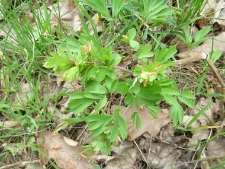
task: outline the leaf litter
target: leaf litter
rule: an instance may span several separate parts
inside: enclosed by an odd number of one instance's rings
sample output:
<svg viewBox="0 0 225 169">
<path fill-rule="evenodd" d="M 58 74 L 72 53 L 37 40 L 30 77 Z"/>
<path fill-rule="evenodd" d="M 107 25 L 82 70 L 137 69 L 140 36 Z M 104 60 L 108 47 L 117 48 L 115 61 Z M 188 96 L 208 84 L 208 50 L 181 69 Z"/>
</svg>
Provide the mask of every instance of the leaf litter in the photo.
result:
<svg viewBox="0 0 225 169">
<path fill-rule="evenodd" d="M 94 169 L 88 161 L 89 159 L 82 156 L 82 150 L 81 146 L 78 145 L 78 143 L 66 137 L 59 134 L 48 131 L 46 131 L 37 136 L 37 142 L 39 149 L 40 147 L 41 153 L 39 154 L 40 158 L 40 162 L 42 166 L 46 165 L 48 163 L 48 159 L 51 158 L 55 161 L 58 166 L 63 169 Z"/>
<path fill-rule="evenodd" d="M 211 98 L 207 99 L 201 97 L 193 110 L 187 110 L 187 114 L 184 118 L 183 124 L 186 128 L 193 118 L 198 119 L 188 127 L 196 128 L 207 127 L 203 130 L 189 132 L 190 136 L 183 134 L 176 134 L 174 129 L 170 123 L 169 114 L 168 109 L 162 109 L 158 114 L 157 120 L 151 115 L 147 108 L 129 107 L 114 105 L 110 108 L 112 113 L 115 109 L 120 109 L 121 116 L 124 118 L 128 125 L 129 131 L 127 141 L 121 141 L 117 146 L 112 149 L 112 155 L 107 157 L 101 155 L 86 156 L 82 154 L 82 148 L 79 143 L 59 134 L 48 131 L 38 134 L 37 138 L 37 144 L 41 151 L 40 158 L 42 167 L 47 164 L 49 159 L 53 159 L 60 168 L 70 169 L 94 168 L 89 162 L 94 160 L 92 159 L 104 160 L 106 169 L 122 168 L 124 169 L 141 167 L 140 163 L 146 163 L 146 168 L 171 168 L 172 165 L 175 168 L 183 167 L 188 168 L 193 167 L 193 160 L 192 156 L 194 152 L 198 151 L 199 145 L 211 136 L 213 127 L 209 127 L 217 124 L 221 128 L 217 128 L 220 132 L 224 130 L 224 121 L 218 121 L 215 117 L 219 110 L 219 102 L 213 102 Z M 210 167 L 218 164 L 223 161 L 225 152 L 224 136 L 219 136 L 206 144 L 204 152 L 202 152 L 202 160 L 199 165 L 204 168 L 205 166 Z M 220 50 L 224 53 L 225 46 L 221 41 L 225 40 L 225 33 L 223 32 L 218 35 L 189 51 L 186 51 L 185 45 L 180 48 L 181 53 L 177 56 L 181 58 L 194 57 L 200 53 L 205 52 L 210 53 L 213 44 L 213 50 Z M 81 22 L 78 10 L 72 1 L 69 0 L 65 1 L 60 1 L 59 5 L 61 22 L 75 31 L 81 30 Z M 59 124 L 61 119 L 72 117 L 72 113 L 64 114 L 68 106 L 68 98 L 64 98 L 56 103 L 62 108 L 58 109 L 55 102 L 50 103 L 48 107 L 48 112 L 54 112 L 57 114 L 53 120 Z M 73 82 L 73 91 L 70 84 L 66 82 L 62 85 L 54 80 L 47 84 L 54 89 L 44 88 L 47 86 L 42 86 L 42 92 L 46 94 L 52 94 L 61 91 L 70 90 L 70 92 L 76 91 L 82 89 L 78 82 Z M 16 93 L 16 98 L 20 99 L 25 106 L 33 96 L 32 87 L 26 82 L 22 82 L 20 87 L 21 91 Z M 208 15 L 212 7 L 216 12 L 212 14 L 217 18 L 224 18 L 224 14 L 223 7 L 225 6 L 220 0 L 218 4 L 211 0 L 202 13 L 202 15 Z M 142 124 L 138 130 L 134 124 L 130 116 L 135 112 L 139 112 L 141 118 Z M 57 24 L 59 13 L 54 13 L 56 6 L 50 4 L 49 8 L 52 12 L 51 17 L 51 23 L 54 28 Z M 0 123 L 0 125 L 5 129 L 9 127 L 17 127 L 19 123 L 9 120 Z M 100 19 L 95 15 L 96 24 L 99 24 L 99 32 L 102 32 Z M 223 27 L 224 22 L 215 18 L 212 22 L 217 22 Z M 198 113 L 209 104 L 205 111 L 200 114 Z M 15 99 L 13 104 L 22 104 Z M 27 14 L 31 16 L 30 19 L 32 22 L 32 14 Z M 131 144 L 137 142 L 136 145 Z"/>
</svg>

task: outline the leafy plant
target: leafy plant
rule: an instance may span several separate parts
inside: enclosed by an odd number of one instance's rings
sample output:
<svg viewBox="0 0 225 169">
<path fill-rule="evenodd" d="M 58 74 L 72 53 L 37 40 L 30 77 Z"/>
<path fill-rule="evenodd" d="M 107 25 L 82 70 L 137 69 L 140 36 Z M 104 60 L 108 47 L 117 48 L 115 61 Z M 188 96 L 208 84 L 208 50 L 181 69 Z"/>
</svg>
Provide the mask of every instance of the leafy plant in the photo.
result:
<svg viewBox="0 0 225 169">
<path fill-rule="evenodd" d="M 114 145 L 118 137 L 125 139 L 128 133 L 126 123 L 118 111 L 110 113 L 105 111 L 107 106 L 109 96 L 117 94 L 124 96 L 124 104 L 130 106 L 141 105 L 145 105 L 156 119 L 159 109 L 158 105 L 164 100 L 171 105 L 170 112 L 170 117 L 173 121 L 175 127 L 182 121 L 184 111 L 180 103 L 181 102 L 192 108 L 194 103 L 190 100 L 195 98 L 190 92 L 180 92 L 174 80 L 166 78 L 167 69 L 174 64 L 170 60 L 176 52 L 175 47 L 164 48 L 153 51 L 151 45 L 143 45 L 135 40 L 136 34 L 136 30 L 132 28 L 127 33 L 122 40 L 127 43 L 136 51 L 137 59 L 140 63 L 134 67 L 127 78 L 121 78 L 116 69 L 125 57 L 115 52 L 109 47 L 104 47 L 92 36 L 84 34 L 78 39 L 67 38 L 62 44 L 57 46 L 57 51 L 52 53 L 52 57 L 48 57 L 44 65 L 47 68 L 52 68 L 56 71 L 62 72 L 62 78 L 66 80 L 77 79 L 79 78 L 83 86 L 83 90 L 70 94 L 70 101 L 69 106 L 72 111 L 77 115 L 77 119 L 66 119 L 71 124 L 83 121 L 88 124 L 88 129 L 96 140 L 88 146 L 93 147 L 96 151 L 100 150 L 108 154 L 110 153 L 110 145 Z M 140 119 L 135 111 L 132 118 L 138 128 L 141 124 Z M 155 58 L 152 61 L 151 57 Z"/>
</svg>

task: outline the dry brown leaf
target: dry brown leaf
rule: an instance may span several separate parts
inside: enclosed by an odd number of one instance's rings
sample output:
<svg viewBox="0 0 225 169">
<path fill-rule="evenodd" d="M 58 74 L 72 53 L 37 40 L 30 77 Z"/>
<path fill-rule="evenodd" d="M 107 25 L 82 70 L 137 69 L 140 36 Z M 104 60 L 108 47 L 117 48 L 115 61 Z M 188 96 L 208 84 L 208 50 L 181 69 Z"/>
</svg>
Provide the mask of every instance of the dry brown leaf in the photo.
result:
<svg viewBox="0 0 225 169">
<path fill-rule="evenodd" d="M 181 156 L 181 152 L 180 150 L 176 150 L 176 147 L 172 145 L 165 143 L 151 143 L 150 148 L 149 146 L 150 152 L 147 156 L 147 161 L 150 167 L 153 168 L 161 168 L 165 169 L 173 167 L 176 163 L 177 159 Z"/>
<path fill-rule="evenodd" d="M 101 19 L 99 15 L 100 14 L 96 14 L 92 17 L 92 21 L 93 20 L 96 27 L 96 31 L 98 32 L 102 32 L 103 31 L 103 27 Z M 94 33 L 93 29 L 91 24 L 89 22 L 88 27 L 90 31 L 90 34 L 93 35 Z"/>
<path fill-rule="evenodd" d="M 1 61 L 3 57 L 3 53 L 0 49 L 0 61 Z"/>
<path fill-rule="evenodd" d="M 205 126 L 207 125 L 214 124 L 214 120 L 213 118 L 214 114 L 218 112 L 219 110 L 219 103 L 218 101 L 214 103 L 211 103 L 211 104 L 207 110 L 199 116 L 197 120 L 200 122 L 201 126 Z M 207 98 L 207 99 L 202 97 L 202 99 L 201 97 L 193 110 L 192 110 L 191 114 L 195 115 L 200 111 L 201 111 L 203 107 L 205 107 L 208 103 L 212 102 L 211 98 Z"/>
<path fill-rule="evenodd" d="M 185 114 L 183 120 L 182 125 L 187 126 L 191 120 L 192 120 L 194 116 L 186 115 Z M 196 120 L 196 121 L 193 122 L 190 126 L 190 127 L 195 128 L 196 128 L 200 126 L 200 122 Z"/>
<path fill-rule="evenodd" d="M 20 123 L 17 121 L 3 121 L 5 122 L 0 121 L 0 127 L 3 127 L 4 129 L 8 128 L 17 127 L 15 126 L 20 126 Z"/>
<path fill-rule="evenodd" d="M 133 148 L 132 149 L 130 145 L 122 145 L 122 144 L 118 147 L 117 147 L 113 150 L 111 150 L 115 153 L 113 154 L 114 158 L 109 160 L 106 164 L 106 167 L 103 169 L 132 169 L 135 162 L 136 161 L 137 151 L 137 150 Z"/>
<path fill-rule="evenodd" d="M 158 116 L 156 120 L 150 113 L 147 108 L 144 107 L 144 108 L 140 110 L 138 107 L 129 108 L 122 106 L 117 105 L 113 105 L 111 109 L 113 113 L 116 109 L 120 109 L 120 115 L 124 118 L 127 123 L 128 127 L 128 135 L 127 139 L 128 141 L 132 141 L 146 132 L 152 136 L 153 137 L 157 135 L 160 131 L 161 128 L 170 122 L 169 116 L 169 112 L 167 109 L 163 109 L 159 112 L 157 114 Z M 139 112 L 139 113 L 141 120 L 141 126 L 138 130 L 136 127 L 133 123 L 131 116 L 134 112 Z"/>
<path fill-rule="evenodd" d="M 54 12 L 51 18 L 51 23 L 53 27 L 56 25 L 58 25 L 58 21 L 57 17 L 60 17 L 60 21 L 64 24 L 68 26 L 75 31 L 79 31 L 81 29 L 82 25 L 82 24 L 79 13 L 79 9 L 75 4 L 73 0 L 60 0 L 59 5 L 60 6 L 55 5 L 49 6 L 49 10 L 50 9 Z"/>
<path fill-rule="evenodd" d="M 218 22 L 220 24 L 221 24 L 225 23 L 223 19 L 225 18 L 225 10 L 224 12 L 225 2 L 222 0 L 205 0 L 205 5 L 201 12 L 201 15 L 207 17 L 213 18 L 212 21 L 213 23 Z"/>
<path fill-rule="evenodd" d="M 45 169 L 38 163 L 34 164 L 29 164 L 24 168 L 27 169 Z"/>
<path fill-rule="evenodd" d="M 214 124 L 214 120 L 213 118 L 215 113 L 219 111 L 219 103 L 217 102 L 215 103 L 211 103 L 211 104 L 208 109 L 197 118 L 197 120 L 189 127 L 193 127 L 195 128 L 201 126 L 205 126 Z M 188 145 L 190 147 L 189 150 L 193 150 L 198 146 L 198 142 L 203 140 L 208 139 L 209 134 L 209 130 L 201 130 L 199 131 L 195 131 L 192 136 Z M 194 109 L 191 112 L 192 115 L 196 115 L 200 111 L 209 103 L 212 102 L 211 99 L 211 98 L 206 99 L 202 97 L 203 98 L 200 98 Z M 186 125 L 192 120 L 193 116 L 185 116 L 184 121 L 183 119 L 183 124 Z"/>
<path fill-rule="evenodd" d="M 48 161 L 48 159 L 52 158 L 60 168 L 65 169 L 93 169 L 93 167 L 88 163 L 88 159 L 83 158 L 81 154 L 80 153 L 82 152 L 82 148 L 79 146 L 73 146 L 76 145 L 76 142 L 59 134 L 48 131 L 47 131 L 42 134 L 44 135 L 38 135 L 37 138 L 37 144 L 41 151 L 39 155 L 40 157 L 40 161 L 42 165 L 46 165 Z M 67 141 L 64 140 L 66 139 Z"/>
<path fill-rule="evenodd" d="M 222 162 L 224 162 L 224 160 L 223 160 L 225 155 L 225 139 L 222 135 L 221 137 L 215 139 L 210 142 L 209 143 L 207 146 L 206 156 L 211 158 L 215 157 L 214 160 L 211 160 L 211 167 L 218 164 Z M 222 156 L 223 158 L 221 158 Z"/>
<path fill-rule="evenodd" d="M 26 105 L 28 101 L 30 101 L 33 97 L 34 93 L 33 92 L 32 85 L 28 83 L 22 82 L 20 85 L 20 91 L 16 93 L 16 97 L 14 99 L 13 104 L 18 105 Z"/>
<path fill-rule="evenodd" d="M 215 18 L 211 20 L 211 24 L 210 24 L 210 20 L 206 18 L 206 19 L 197 20 L 196 23 L 196 25 L 200 28 L 202 28 L 209 25 L 213 24 L 213 26 L 214 32 L 219 31 L 221 31 L 225 25 L 225 20 L 224 22 L 225 16 L 225 11 L 224 6 L 225 8 L 225 2 L 222 0 L 217 1 L 213 0 L 207 0 L 206 2 L 205 0 L 205 5 L 201 13 L 202 16 L 210 16 L 210 18 Z M 182 48 L 179 46 L 181 53 L 177 55 L 181 58 L 194 57 L 200 55 L 203 53 L 207 53 L 211 52 L 212 48 L 215 52 L 217 50 L 221 50 L 225 55 L 225 43 L 223 43 L 225 40 L 225 32 L 223 32 L 218 35 L 219 36 L 215 36 L 211 39 L 206 40 L 202 45 L 196 47 L 190 51 L 188 51 L 184 52 Z M 212 45 L 213 43 L 213 47 Z"/>
<path fill-rule="evenodd" d="M 212 50 L 213 49 L 215 51 L 219 50 L 223 52 L 224 55 L 225 53 L 225 42 L 224 44 L 225 38 L 225 32 L 222 32 L 222 33 L 215 37 L 214 38 L 213 40 L 211 39 L 206 40 L 202 45 L 198 46 L 190 51 L 183 52 L 178 54 L 177 56 L 181 58 L 192 57 L 198 56 L 202 54 L 202 53 L 206 53 L 209 54 Z M 213 47 L 212 45 L 213 43 Z"/>
<path fill-rule="evenodd" d="M 195 131 L 190 140 L 188 144 L 189 150 L 194 151 L 198 145 L 198 144 L 200 141 L 208 139 L 209 135 L 209 130 L 202 130 L 198 131 Z"/>
</svg>

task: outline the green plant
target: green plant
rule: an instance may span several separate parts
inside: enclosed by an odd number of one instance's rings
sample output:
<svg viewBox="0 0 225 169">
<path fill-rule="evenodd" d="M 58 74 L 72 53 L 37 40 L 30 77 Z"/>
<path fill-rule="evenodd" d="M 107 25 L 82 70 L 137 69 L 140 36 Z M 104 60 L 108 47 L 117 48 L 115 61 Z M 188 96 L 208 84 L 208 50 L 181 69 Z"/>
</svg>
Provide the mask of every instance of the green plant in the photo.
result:
<svg viewBox="0 0 225 169">
<path fill-rule="evenodd" d="M 119 64 L 121 63 L 124 57 L 111 49 L 111 47 L 105 47 L 94 37 L 87 34 L 82 34 L 79 39 L 68 38 L 61 44 L 57 46 L 57 51 L 52 53 L 51 57 L 47 58 L 44 67 L 48 68 L 52 68 L 56 71 L 62 72 L 62 78 L 65 80 L 80 80 L 84 89 L 69 95 L 70 101 L 69 106 L 72 111 L 77 115 L 77 119 L 67 119 L 66 121 L 72 124 L 79 122 L 84 121 L 88 124 L 88 128 L 95 140 L 90 146 L 94 147 L 94 150 L 100 150 L 107 154 L 110 153 L 110 145 L 115 143 L 117 137 L 126 138 L 127 134 L 127 128 L 126 123 L 120 115 L 118 111 L 110 113 L 106 112 L 110 96 L 117 94 L 124 96 L 124 104 L 129 106 L 140 105 L 145 105 L 150 111 L 153 116 L 157 119 L 157 113 L 159 109 L 158 105 L 164 100 L 171 105 L 170 112 L 170 117 L 173 121 L 174 126 L 178 126 L 178 122 L 182 122 L 184 110 L 179 102 L 181 102 L 192 108 L 194 105 L 191 99 L 195 99 L 194 95 L 186 91 L 180 93 L 174 80 L 167 78 L 166 74 L 169 67 L 173 66 L 173 62 L 169 60 L 177 53 L 175 47 L 164 48 L 153 51 L 151 45 L 141 45 L 138 41 L 134 40 L 136 36 L 136 30 L 131 28 L 123 39 L 123 41 L 128 43 L 136 52 L 136 57 L 134 57 L 140 64 L 136 65 L 129 73 L 125 79 L 117 73 L 116 68 L 120 68 Z M 137 123 L 137 127 L 141 125 Z"/>
<path fill-rule="evenodd" d="M 82 91 L 78 91 L 69 95 L 70 99 L 69 107 L 78 117 L 65 120 L 70 124 L 74 124 L 80 122 L 87 122 L 88 128 L 95 140 L 90 146 L 96 150 L 101 150 L 105 153 L 110 153 L 110 146 L 116 143 L 118 137 L 125 139 L 128 133 L 126 121 L 120 116 L 119 110 L 114 112 L 109 113 L 109 99 L 115 95 L 119 95 L 123 98 L 122 103 L 128 106 L 146 106 L 154 117 L 157 118 L 157 113 L 161 102 L 165 102 L 170 105 L 170 117 L 173 121 L 174 126 L 178 126 L 179 122 L 182 122 L 184 111 L 181 102 L 189 107 L 194 108 L 192 100 L 195 99 L 194 95 L 187 91 L 179 91 L 177 85 L 174 80 L 167 77 L 168 72 L 175 62 L 171 61 L 176 52 L 176 48 L 172 46 L 168 47 L 161 42 L 173 29 L 175 35 L 187 44 L 191 49 L 206 40 L 205 36 L 210 30 L 209 26 L 203 29 L 193 36 L 190 33 L 187 20 L 191 17 L 196 18 L 196 11 L 199 12 L 203 1 L 192 1 L 183 18 L 181 10 L 188 1 L 176 2 L 177 7 L 170 6 L 167 0 L 144 0 L 140 1 L 134 0 L 127 2 L 123 0 L 113 0 L 109 3 L 104 0 L 96 0 L 95 2 L 90 0 L 79 0 L 79 7 L 82 12 L 82 19 L 84 27 L 78 38 L 66 37 L 55 43 L 55 37 L 50 25 L 50 15 L 47 10 L 46 3 L 44 6 L 44 12 L 40 15 L 38 11 L 30 6 L 35 18 L 37 28 L 36 32 L 25 17 L 26 24 L 22 28 L 20 25 L 21 21 L 16 19 L 15 15 L 19 12 L 24 11 L 29 4 L 25 3 L 22 9 L 16 9 L 8 13 L 1 8 L 4 18 L 9 24 L 14 33 L 8 32 L 8 29 L 4 29 L 8 35 L 16 43 L 10 46 L 6 38 L 0 43 L 4 44 L 2 51 L 7 52 L 17 49 L 19 55 L 27 55 L 27 58 L 16 59 L 16 56 L 6 58 L 7 65 L 20 65 L 14 68 L 9 66 L 7 72 L 14 81 L 18 84 L 19 79 L 27 79 L 28 83 L 33 76 L 33 72 L 43 70 L 39 65 L 39 59 L 35 56 L 41 56 L 43 53 L 52 55 L 45 60 L 44 67 L 53 69 L 53 71 L 60 72 L 63 80 L 80 80 L 83 88 Z M 26 111 L 26 115 L 17 114 L 13 112 L 12 116 L 18 120 L 23 119 L 23 124 L 30 126 L 31 132 L 38 127 L 36 120 L 29 117 L 34 110 L 41 110 L 46 108 L 49 97 L 45 97 L 44 104 L 39 101 L 37 88 L 35 94 L 28 105 L 32 109 Z M 100 36 L 98 35 L 95 23 L 91 18 L 89 11 L 98 13 L 100 19 L 105 19 L 104 30 Z M 122 42 L 128 44 L 133 54 L 132 56 L 124 56 L 115 51 L 116 45 Z M 129 70 L 120 68 L 121 63 L 128 59 L 135 63 Z M 132 119 L 138 129 L 141 124 L 138 112 L 134 112 Z M 88 18 L 94 32 L 93 36 L 89 34 L 89 29 L 84 18 Z M 168 25 L 168 29 L 163 31 L 157 31 L 157 27 L 161 28 Z M 55 45 L 56 51 L 51 52 L 51 45 Z M 122 25 L 120 32 L 114 25 Z M 125 71 L 121 76 L 118 72 L 118 69 Z M 21 110 L 25 109 L 27 105 L 17 108 Z M 14 75 L 15 70 L 19 70 L 20 74 Z M 183 29 L 184 34 L 178 33 L 178 30 Z M 105 36 L 108 38 L 106 43 L 103 43 Z M 144 43 L 145 40 L 150 38 L 149 43 Z M 24 32 L 28 32 L 27 36 L 22 36 Z M 51 36 L 45 37 L 47 31 Z M 187 24 L 183 28 L 181 22 Z M 22 64 L 20 60 L 25 61 L 26 64 Z M 10 91 L 13 89 L 9 88 L 6 90 Z M 110 31 L 112 35 L 107 34 Z"/>
<path fill-rule="evenodd" d="M 7 159 L 10 158 L 10 154 L 15 156 L 16 150 L 21 150 L 28 148 L 27 145 L 35 152 L 35 145 L 34 134 L 38 128 L 44 128 L 48 125 L 53 115 L 50 113 L 46 114 L 46 108 L 49 101 L 53 96 L 40 96 L 41 80 L 43 77 L 43 72 L 45 71 L 40 63 L 43 59 L 43 55 L 47 54 L 53 44 L 56 43 L 54 31 L 51 30 L 49 13 L 39 15 L 40 8 L 33 8 L 31 1 L 22 1 L 24 0 L 16 1 L 21 5 L 11 6 L 10 1 L 1 0 L 0 5 L 0 10 L 1 22 L 0 26 L 1 32 L 5 33 L 0 42 L 0 52 L 4 53 L 0 57 L 0 78 L 1 88 L 0 95 L 1 99 L 0 106 L 1 122 L 4 123 L 0 125 L 1 131 L 1 135 L 0 137 L 1 143 L 6 142 L 17 142 L 17 144 L 12 145 L 8 145 L 5 147 L 6 153 L 0 153 L 0 156 L 6 156 Z M 5 129 L 4 121 L 9 121 L 7 120 L 17 122 L 21 125 L 14 127 Z M 33 25 L 26 14 L 28 8 L 32 10 L 36 21 Z M 22 89 L 21 84 L 25 84 L 23 83 L 29 84 L 29 94 Z M 45 5 L 44 9 L 48 9 Z M 48 31 L 48 36 L 45 35 Z"/>
</svg>

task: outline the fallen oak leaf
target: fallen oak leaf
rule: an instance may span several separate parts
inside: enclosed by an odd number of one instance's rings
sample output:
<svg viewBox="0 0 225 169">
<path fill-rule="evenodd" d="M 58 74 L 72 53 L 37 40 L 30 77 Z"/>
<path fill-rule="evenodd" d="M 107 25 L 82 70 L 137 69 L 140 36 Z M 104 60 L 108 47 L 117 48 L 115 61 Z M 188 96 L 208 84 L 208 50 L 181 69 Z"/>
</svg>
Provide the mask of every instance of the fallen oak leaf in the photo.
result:
<svg viewBox="0 0 225 169">
<path fill-rule="evenodd" d="M 117 109 L 121 110 L 120 111 L 120 115 L 123 117 L 127 124 L 128 128 L 128 135 L 127 139 L 128 141 L 132 141 L 143 134 L 146 133 L 150 134 L 152 137 L 156 136 L 160 131 L 161 128 L 170 122 L 169 115 L 169 111 L 166 109 L 161 109 L 161 111 L 157 113 L 158 117 L 155 119 L 150 113 L 147 108 L 144 107 L 141 111 L 137 106 L 131 108 L 129 107 L 121 106 L 117 105 L 113 105 L 111 109 L 112 113 L 113 112 Z M 138 112 L 141 119 L 141 124 L 140 128 L 137 129 L 133 122 L 131 118 L 131 116 L 134 112 Z"/>
<path fill-rule="evenodd" d="M 93 167 L 88 163 L 88 159 L 84 158 L 81 154 L 82 150 L 81 146 L 75 145 L 78 144 L 74 141 L 57 133 L 54 133 L 49 131 L 45 131 L 44 133 L 38 135 L 37 138 L 37 142 L 38 146 L 40 149 L 40 155 L 39 153 L 40 158 L 40 162 L 42 166 L 46 165 L 48 163 L 48 159 L 52 158 L 60 168 L 65 169 L 93 169 Z"/>
</svg>

